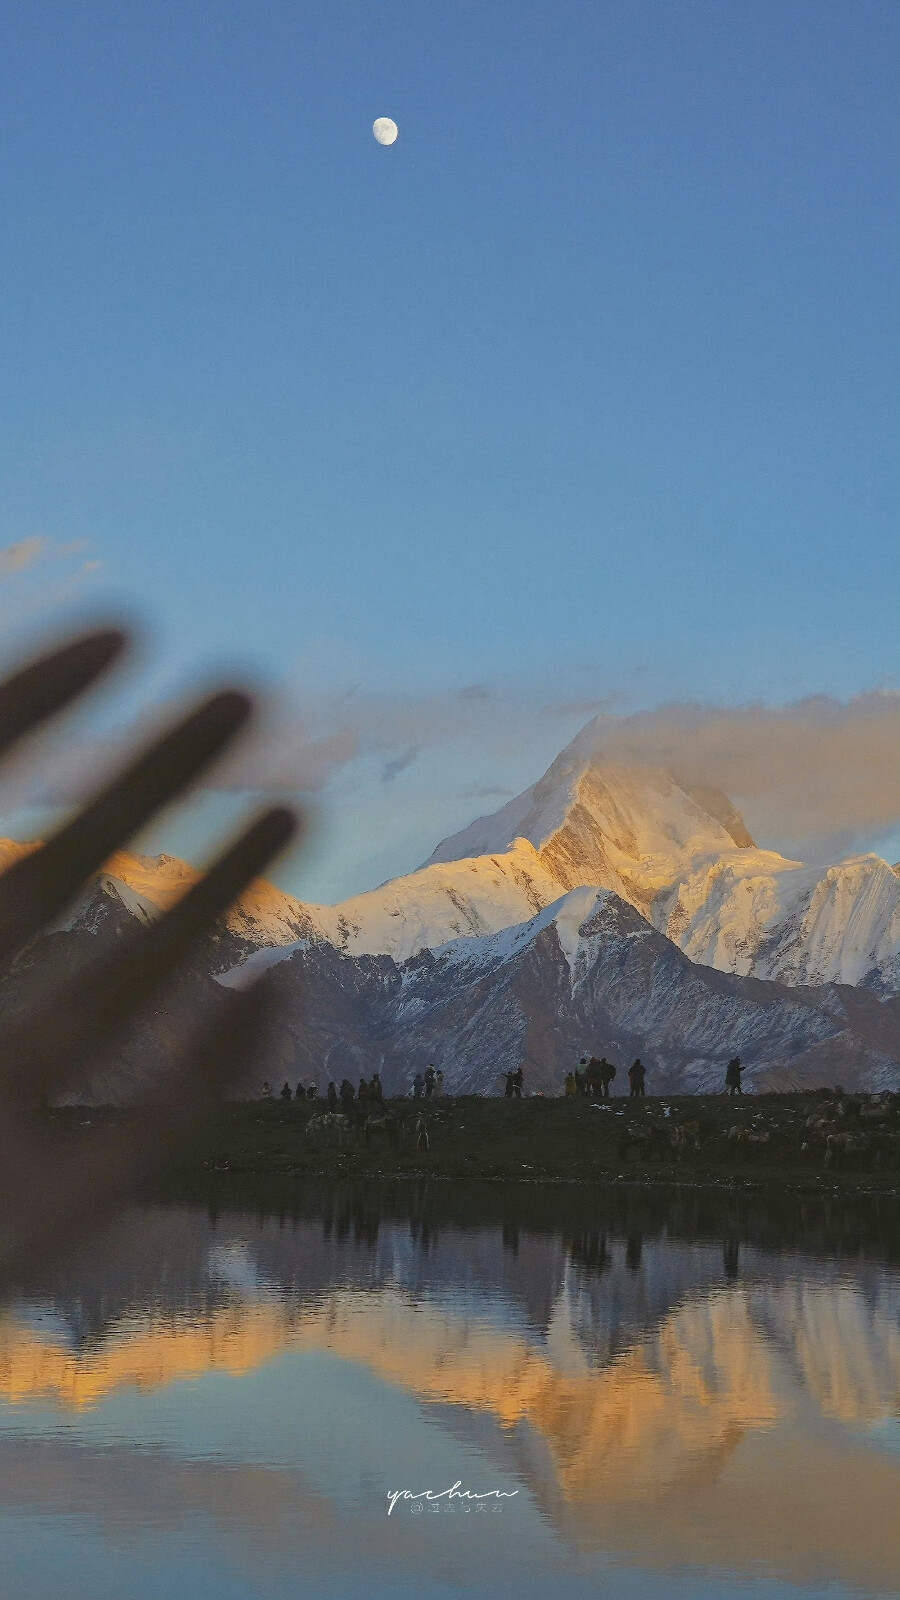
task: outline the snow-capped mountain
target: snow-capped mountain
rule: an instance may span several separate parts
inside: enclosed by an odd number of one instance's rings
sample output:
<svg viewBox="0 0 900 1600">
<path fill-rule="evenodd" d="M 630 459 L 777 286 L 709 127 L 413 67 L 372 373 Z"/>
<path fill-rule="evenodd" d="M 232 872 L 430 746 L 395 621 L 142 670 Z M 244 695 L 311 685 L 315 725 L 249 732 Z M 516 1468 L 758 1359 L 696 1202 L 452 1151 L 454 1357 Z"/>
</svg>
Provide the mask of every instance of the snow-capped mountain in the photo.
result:
<svg viewBox="0 0 900 1600">
<path fill-rule="evenodd" d="M 900 993 L 900 880 L 895 870 L 875 855 L 859 855 L 827 867 L 805 867 L 769 851 L 731 852 L 700 861 L 656 901 L 652 914 L 655 925 L 681 946 L 691 959 L 724 970 L 796 984 L 840 983 L 866 986 L 881 994 Z"/>
<path fill-rule="evenodd" d="M 241 987 L 269 966 L 288 1003 L 277 1071 L 326 1079 L 381 1063 L 387 1084 L 401 1085 L 424 1059 L 442 1064 L 450 1087 L 491 1090 L 505 1068 L 525 1063 L 534 1088 L 558 1089 L 564 1070 L 583 1049 L 643 1055 L 659 1087 L 705 1087 L 719 1080 L 722 1058 L 739 1053 L 762 1082 L 900 1086 L 900 873 L 874 855 L 856 856 L 828 867 L 810 867 L 757 847 L 727 796 L 692 786 L 663 770 L 610 764 L 596 757 L 589 728 L 563 752 L 536 786 L 442 844 L 421 869 L 333 906 L 305 904 L 263 880 L 253 884 L 198 948 L 183 985 L 187 1007 L 214 975 L 227 987 Z M 120 851 L 44 944 L 55 963 L 90 957 L 95 942 L 121 937 L 132 923 L 157 918 L 197 881 L 197 870 L 170 856 L 145 857 Z M 22 1004 L 23 983 L 39 980 L 42 954 L 38 947 L 1 981 L 9 1005 Z M 134 1049 L 134 1071 L 153 1050 L 164 1055 L 171 1042 L 148 1037 Z M 20 858 L 31 846 L 0 841 L 0 868 Z"/>
<path fill-rule="evenodd" d="M 184 861 L 167 854 L 149 856 L 120 851 L 115 853 L 93 880 L 85 894 L 58 925 L 61 929 L 101 933 L 109 920 L 125 916 L 147 924 L 165 912 L 200 879 L 200 872 Z M 265 880 L 257 880 L 248 888 L 223 919 L 221 933 L 226 936 L 227 953 L 237 959 L 262 946 L 283 946 L 304 937 L 320 937 L 324 935 L 304 904 Z M 34 847 L 0 839 L 0 872 Z"/>
<path fill-rule="evenodd" d="M 350 955 L 389 955 L 398 963 L 459 938 L 480 938 L 526 922 L 573 887 L 603 888 L 627 901 L 698 964 L 793 985 L 839 983 L 866 986 L 882 996 L 900 993 L 900 873 L 874 855 L 856 856 L 832 865 L 810 867 L 755 845 L 740 815 L 724 793 L 691 785 L 660 769 L 612 764 L 598 757 L 591 725 L 560 754 L 540 781 L 505 806 L 444 841 L 421 869 L 331 906 L 304 903 L 262 880 L 251 887 L 223 921 L 216 971 L 249 956 L 254 968 L 286 958 L 297 944 L 325 940 Z M 147 921 L 162 912 L 197 879 L 196 870 L 170 856 L 145 857 L 122 851 L 113 857 L 66 925 L 96 931 L 111 909 Z M 32 847 L 0 841 L 0 867 Z"/>
<path fill-rule="evenodd" d="M 542 781 L 490 817 L 483 818 L 442 844 L 422 868 L 334 906 L 306 905 L 313 932 L 351 954 L 388 954 L 400 962 L 424 948 L 434 948 L 458 936 L 480 937 L 524 921 L 574 887 L 589 886 L 608 888 L 648 915 L 657 897 L 699 860 L 753 843 L 740 817 L 723 794 L 680 786 L 666 771 L 613 767 L 595 762 L 576 742 L 556 760 Z"/>
<path fill-rule="evenodd" d="M 521 838 L 532 844 L 546 870 L 564 890 L 584 885 L 608 887 L 643 911 L 700 857 L 754 845 L 745 825 L 726 796 L 716 791 L 691 789 L 662 769 L 618 766 L 599 760 L 591 751 L 588 728 L 565 749 L 538 783 L 489 817 L 484 817 L 445 841 L 436 849 L 428 865 L 474 856 L 503 854 Z"/>
<path fill-rule="evenodd" d="M 832 865 L 808 867 L 756 846 L 732 802 L 718 791 L 693 787 L 658 769 L 616 766 L 596 758 L 589 726 L 560 755 L 538 783 L 491 816 L 482 818 L 438 847 L 431 863 L 450 863 L 460 856 L 487 856 L 497 864 L 531 846 L 543 870 L 564 889 L 586 884 L 610 889 L 634 906 L 697 962 L 731 972 L 794 984 L 842 983 L 867 986 L 884 995 L 900 992 L 900 874 L 876 855 L 855 856 Z"/>
<path fill-rule="evenodd" d="M 459 937 L 482 937 L 525 921 L 574 887 L 600 887 L 618 894 L 699 963 L 726 971 L 793 984 L 861 984 L 884 996 L 900 992 L 900 874 L 875 855 L 857 856 L 834 865 L 809 867 L 754 844 L 740 816 L 725 795 L 679 783 L 670 773 L 650 768 L 624 768 L 597 760 L 583 734 L 557 759 L 539 783 L 489 817 L 482 818 L 443 843 L 421 869 L 335 906 L 296 906 L 294 919 L 308 918 L 300 938 L 325 938 L 350 954 L 388 954 L 398 962 Z M 254 960 L 256 967 L 283 958 L 285 951 L 274 948 Z"/>
<path fill-rule="evenodd" d="M 357 955 L 385 954 L 400 962 L 421 950 L 435 947 L 457 937 L 476 937 L 508 927 L 532 915 L 559 897 L 561 885 L 544 867 L 536 850 L 522 839 L 505 854 L 429 866 L 333 906 L 309 904 L 303 908 L 310 922 L 300 941 L 311 938 L 324 939 L 346 953 Z M 251 958 L 256 968 L 285 958 L 291 951 L 270 946 Z"/>
<path fill-rule="evenodd" d="M 651 1092 L 690 1092 L 721 1087 L 725 1061 L 739 1053 L 749 1069 L 747 1082 L 763 1088 L 839 1082 L 872 1090 L 900 1085 L 900 1001 L 885 1003 L 869 992 L 828 986 L 809 990 L 749 979 L 695 964 L 632 907 L 611 892 L 579 887 L 519 926 L 481 937 L 463 937 L 399 963 L 386 955 L 347 955 L 325 940 L 296 947 L 274 967 L 273 980 L 282 999 L 285 1024 L 279 1052 L 270 1069 L 278 1077 L 326 1080 L 380 1069 L 387 1089 L 403 1092 L 424 1061 L 442 1067 L 451 1092 L 498 1092 L 504 1072 L 523 1064 L 529 1089 L 558 1093 L 565 1073 L 586 1050 L 626 1063 L 639 1053 L 649 1070 Z M 256 961 L 222 979 L 228 987 L 246 980 Z"/>
</svg>

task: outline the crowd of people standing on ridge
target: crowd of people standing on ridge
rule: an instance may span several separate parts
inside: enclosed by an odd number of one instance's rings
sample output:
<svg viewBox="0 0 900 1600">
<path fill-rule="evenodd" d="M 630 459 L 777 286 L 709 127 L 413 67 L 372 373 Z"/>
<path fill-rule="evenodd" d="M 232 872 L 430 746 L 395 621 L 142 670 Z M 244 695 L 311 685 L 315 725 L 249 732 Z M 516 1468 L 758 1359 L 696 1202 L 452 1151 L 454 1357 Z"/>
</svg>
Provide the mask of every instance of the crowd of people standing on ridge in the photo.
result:
<svg viewBox="0 0 900 1600">
<path fill-rule="evenodd" d="M 354 1103 L 359 1107 L 380 1106 L 384 1101 L 383 1088 L 379 1072 L 375 1071 L 369 1080 L 362 1076 L 356 1089 L 348 1078 L 343 1079 L 339 1089 L 333 1080 L 328 1081 L 326 1097 L 329 1110 L 336 1111 L 340 1108 L 345 1111 L 352 1110 Z M 289 1083 L 285 1082 L 278 1096 L 283 1102 L 316 1100 L 318 1096 L 318 1087 L 314 1081 L 308 1087 L 299 1081 L 293 1095 Z M 269 1082 L 264 1082 L 261 1091 L 263 1099 L 273 1099 L 272 1089 Z M 443 1083 L 443 1074 L 439 1075 Z"/>
<path fill-rule="evenodd" d="M 417 1072 L 413 1080 L 412 1087 L 413 1098 L 424 1098 L 429 1099 L 442 1096 L 444 1088 L 444 1074 L 442 1070 L 436 1070 L 433 1064 L 427 1064 L 424 1074 Z"/>
<path fill-rule="evenodd" d="M 592 1099 L 609 1100 L 612 1083 L 617 1075 L 617 1068 L 604 1057 L 592 1057 L 582 1057 L 565 1079 L 564 1092 L 567 1097 L 586 1097 Z M 638 1057 L 628 1070 L 629 1089 L 630 1097 L 643 1097 L 645 1093 L 646 1070 Z"/>
<path fill-rule="evenodd" d="M 345 1115 L 352 1118 L 355 1108 L 360 1114 L 383 1106 L 384 1096 L 380 1074 L 376 1070 L 368 1080 L 362 1076 L 356 1090 L 349 1078 L 344 1077 L 338 1090 L 333 1081 L 329 1081 L 327 1094 L 329 1109 L 333 1111 L 338 1110 L 338 1104 Z"/>
<path fill-rule="evenodd" d="M 611 1086 L 617 1075 L 617 1067 L 604 1057 L 583 1056 L 564 1079 L 564 1097 L 609 1101 Z M 383 1106 L 384 1095 L 380 1074 L 376 1071 L 369 1080 L 361 1076 L 357 1089 L 346 1076 L 339 1087 L 330 1079 L 327 1088 L 327 1103 L 330 1111 L 342 1110 L 346 1114 Z M 411 1094 L 414 1099 L 442 1098 L 444 1091 L 444 1073 L 429 1062 L 424 1072 L 417 1071 L 412 1081 Z M 646 1069 L 638 1056 L 627 1072 L 630 1099 L 644 1097 L 646 1092 Z M 727 1095 L 742 1094 L 741 1075 L 746 1069 L 737 1055 L 728 1062 L 725 1078 L 725 1091 Z M 505 1072 L 504 1098 L 522 1098 L 524 1089 L 524 1071 L 521 1065 Z M 307 1086 L 298 1081 L 294 1095 L 286 1081 L 278 1097 L 283 1101 L 315 1100 L 319 1089 L 314 1082 Z M 262 1087 L 262 1099 L 273 1099 L 270 1083 L 265 1082 Z"/>
</svg>

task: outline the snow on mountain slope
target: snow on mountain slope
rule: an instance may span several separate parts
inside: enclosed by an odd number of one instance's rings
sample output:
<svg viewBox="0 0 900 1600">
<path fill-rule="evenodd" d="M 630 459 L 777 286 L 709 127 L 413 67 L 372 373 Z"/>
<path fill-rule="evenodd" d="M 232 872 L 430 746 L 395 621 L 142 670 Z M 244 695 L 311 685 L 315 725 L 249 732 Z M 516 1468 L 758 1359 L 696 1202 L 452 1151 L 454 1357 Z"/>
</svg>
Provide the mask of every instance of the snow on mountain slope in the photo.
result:
<svg viewBox="0 0 900 1600">
<path fill-rule="evenodd" d="M 169 855 L 150 857 L 119 851 L 114 854 L 97 877 L 96 885 L 105 894 L 115 896 L 134 917 L 147 923 L 173 906 L 181 896 L 199 880 L 200 874 L 185 862 Z M 84 915 L 79 909 L 71 919 L 72 926 L 85 926 Z M 92 920 L 96 920 L 97 896 L 96 891 L 87 904 L 91 907 Z"/>
<path fill-rule="evenodd" d="M 399 962 L 423 948 L 430 948 L 460 936 L 475 937 L 505 928 L 530 916 L 560 896 L 559 882 L 545 870 L 534 847 L 520 839 L 514 848 L 502 854 L 430 865 L 335 906 L 310 908 L 316 919 L 337 946 L 354 954 L 387 953 Z"/>
<path fill-rule="evenodd" d="M 166 854 L 150 857 L 119 851 L 111 858 L 98 878 L 101 888 L 114 894 L 140 920 L 149 921 L 168 909 L 199 880 L 201 873 L 186 862 Z M 261 878 L 251 884 L 223 919 L 229 931 L 251 945 L 282 945 L 302 937 L 316 936 L 321 932 L 304 903 Z"/>
<path fill-rule="evenodd" d="M 640 1054 L 649 1070 L 652 1092 L 693 1092 L 721 1086 L 724 1061 L 739 1053 L 748 1068 L 748 1084 L 780 1088 L 841 1080 L 847 1087 L 888 1088 L 900 1086 L 900 1046 L 895 1011 L 864 990 L 794 988 L 717 971 L 694 963 L 632 907 L 609 891 L 579 887 L 515 927 L 457 939 L 398 964 L 388 955 L 345 954 L 328 941 L 312 941 L 286 954 L 271 974 L 286 1027 L 268 1077 L 313 1076 L 321 1091 L 330 1079 L 379 1068 L 388 1091 L 407 1091 L 414 1073 L 427 1060 L 442 1068 L 451 1093 L 497 1093 L 505 1071 L 524 1066 L 528 1091 L 560 1092 L 565 1073 L 580 1054 L 604 1052 L 621 1066 Z"/>
<path fill-rule="evenodd" d="M 553 1087 L 546 1075 L 552 1061 L 558 1074 L 586 1049 L 607 1051 L 617 1061 L 640 1052 L 658 1088 L 707 1089 L 720 1086 L 723 1059 L 737 1052 L 747 1064 L 749 1084 L 822 1082 L 837 1065 L 860 1086 L 895 1087 L 900 1083 L 900 1034 L 875 996 L 859 994 L 860 1016 L 853 1015 L 833 985 L 812 989 L 750 980 L 696 965 L 617 896 L 607 891 L 573 890 L 527 923 L 488 938 L 457 941 L 405 966 L 398 1035 L 411 1030 L 448 1074 L 468 1072 L 468 1083 L 485 1085 L 493 1064 L 518 1052 L 540 1087 Z"/>
<path fill-rule="evenodd" d="M 538 783 L 489 817 L 482 818 L 438 846 L 427 865 L 509 850 L 520 837 L 532 843 L 546 869 L 564 889 L 587 885 L 609 888 L 646 913 L 661 890 L 668 887 L 700 857 L 754 844 L 741 819 L 726 797 L 713 790 L 693 791 L 662 769 L 619 766 L 601 761 L 592 753 L 588 729 L 565 749 Z"/>
<path fill-rule="evenodd" d="M 59 926 L 98 932 L 109 902 L 124 910 L 145 924 L 171 908 L 182 895 L 200 880 L 201 872 L 182 860 L 167 854 L 145 856 L 122 850 L 115 853 L 96 876 L 86 894 Z M 309 907 L 262 878 L 249 886 L 224 919 L 229 930 L 249 945 L 282 945 L 303 937 L 325 937 Z M 0 873 L 40 846 L 39 840 L 25 843 L 0 838 Z"/>
<path fill-rule="evenodd" d="M 712 857 L 699 863 L 658 901 L 651 920 L 694 960 L 724 970 L 796 984 L 842 983 L 868 986 L 883 994 L 900 992 L 900 880 L 887 863 L 873 855 L 858 855 L 826 868 L 801 866 L 772 852 L 753 850 Z"/>
<path fill-rule="evenodd" d="M 305 908 L 310 926 L 295 944 L 258 950 L 245 962 L 242 978 L 226 976 L 225 982 L 248 981 L 252 976 L 285 959 L 312 939 L 326 939 L 348 955 L 389 955 L 399 963 L 423 949 L 441 946 L 456 938 L 476 938 L 518 924 L 560 897 L 560 884 L 546 872 L 532 844 L 520 839 L 513 850 L 495 857 L 489 856 L 426 867 L 334 906 L 311 905 Z"/>
<path fill-rule="evenodd" d="M 435 949 L 457 938 L 477 939 L 524 921 L 574 887 L 607 889 L 631 904 L 697 962 L 727 971 L 795 984 L 845 983 L 866 985 L 881 995 L 900 992 L 900 876 L 875 856 L 855 857 L 831 867 L 813 868 L 756 847 L 727 796 L 678 782 L 669 772 L 646 768 L 624 768 L 597 761 L 586 740 L 575 740 L 534 787 L 440 845 L 429 862 L 417 871 L 332 907 L 294 903 L 293 915 L 257 943 L 283 946 L 251 956 L 250 973 L 290 954 L 284 932 L 301 923 L 292 941 L 327 939 L 347 954 L 387 954 L 400 963 L 422 949 Z"/>
<path fill-rule="evenodd" d="M 260 952 L 253 957 L 254 968 L 285 957 L 299 943 L 325 939 L 351 954 L 389 954 L 400 962 L 417 951 L 463 935 L 476 936 L 518 923 L 560 896 L 560 885 L 544 868 L 534 848 L 523 839 L 517 848 L 500 856 L 425 868 L 333 906 L 307 904 L 260 879 L 248 888 L 224 919 L 229 931 Z M 147 857 L 120 850 L 107 863 L 89 892 L 62 925 L 97 931 L 109 900 L 142 922 L 149 922 L 171 907 L 201 876 L 194 867 L 170 855 Z M 33 847 L 0 840 L 0 866 L 9 865 Z"/>
<path fill-rule="evenodd" d="M 306 904 L 262 881 L 253 884 L 224 920 L 229 937 L 219 943 L 222 968 L 247 954 L 251 972 L 286 958 L 301 944 L 326 940 L 349 955 L 389 955 L 400 964 L 423 949 L 435 949 L 459 938 L 475 939 L 517 926 L 574 888 L 604 889 L 619 895 L 702 966 L 797 985 L 835 982 L 866 986 L 881 995 L 900 993 L 900 874 L 875 856 L 858 856 L 825 868 L 811 868 L 755 846 L 738 812 L 724 793 L 691 785 L 663 769 L 616 765 L 597 757 L 595 729 L 590 724 L 557 758 L 539 781 L 500 809 L 444 841 L 421 869 L 333 906 Z M 142 921 L 152 920 L 197 880 L 196 870 L 170 856 L 144 857 L 122 851 L 111 860 L 67 925 L 98 931 L 110 903 Z M 32 847 L 0 841 L 0 866 Z"/>
<path fill-rule="evenodd" d="M 880 994 L 900 993 L 900 879 L 895 869 L 875 856 L 858 856 L 828 867 L 809 867 L 755 846 L 738 812 L 724 794 L 683 783 L 664 770 L 612 765 L 596 758 L 590 724 L 560 755 L 540 781 L 490 817 L 483 817 L 438 847 L 431 862 L 451 863 L 457 854 L 504 850 L 521 837 L 532 843 L 544 868 L 564 889 L 587 884 L 612 890 L 641 912 L 697 962 L 724 970 L 796 984 L 843 983 L 868 986 Z"/>
<path fill-rule="evenodd" d="M 575 969 L 581 945 L 581 929 L 608 896 L 608 891 L 582 887 L 571 891 L 526 921 L 482 937 L 457 939 L 433 950 L 435 961 L 472 972 L 491 969 L 513 961 L 547 929 L 553 928 L 558 945 L 564 956 L 574 983 Z"/>
</svg>

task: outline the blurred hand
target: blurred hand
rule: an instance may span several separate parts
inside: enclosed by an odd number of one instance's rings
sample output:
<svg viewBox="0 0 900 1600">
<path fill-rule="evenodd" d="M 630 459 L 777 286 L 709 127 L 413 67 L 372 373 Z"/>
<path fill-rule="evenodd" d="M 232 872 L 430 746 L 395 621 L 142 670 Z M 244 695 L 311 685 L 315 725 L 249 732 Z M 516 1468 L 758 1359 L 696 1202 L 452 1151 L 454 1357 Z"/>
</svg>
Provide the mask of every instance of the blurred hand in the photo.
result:
<svg viewBox="0 0 900 1600">
<path fill-rule="evenodd" d="M 60 1140 L 33 1109 L 48 1098 L 77 1095 L 102 1065 L 114 1064 L 117 1044 L 148 1002 L 163 1000 L 208 928 L 296 834 L 299 818 L 282 806 L 258 816 L 167 915 L 123 941 L 75 979 L 50 980 L 23 1018 L 0 1019 L 0 1276 L 14 1275 L 37 1255 L 53 1252 L 116 1207 L 183 1126 L 221 1090 L 224 1065 L 232 1082 L 251 1066 L 266 1020 L 268 996 L 261 984 L 239 996 L 224 991 L 213 1015 L 198 1022 L 146 1112 Z M 150 745 L 44 846 L 20 859 L 0 879 L 0 962 L 7 962 L 66 911 L 112 854 L 208 768 L 249 720 L 254 706 L 248 693 L 229 688 L 212 695 Z M 83 636 L 29 665 L 0 686 L 0 761 L 18 742 L 76 699 L 120 658 L 128 641 L 122 631 L 108 630 Z"/>
</svg>

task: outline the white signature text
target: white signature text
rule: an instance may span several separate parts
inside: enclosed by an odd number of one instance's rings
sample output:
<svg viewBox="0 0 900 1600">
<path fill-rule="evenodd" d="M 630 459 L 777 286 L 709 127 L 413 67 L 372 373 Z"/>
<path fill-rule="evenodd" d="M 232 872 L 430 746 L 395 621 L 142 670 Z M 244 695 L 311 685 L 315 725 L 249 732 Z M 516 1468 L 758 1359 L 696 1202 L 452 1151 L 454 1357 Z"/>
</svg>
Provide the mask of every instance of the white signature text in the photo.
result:
<svg viewBox="0 0 900 1600">
<path fill-rule="evenodd" d="M 448 1505 L 455 1500 L 471 1503 L 491 1500 L 495 1501 L 495 1509 L 499 1509 L 499 1500 L 512 1498 L 518 1494 L 519 1490 L 505 1491 L 495 1489 L 481 1493 L 461 1489 L 461 1480 L 457 1480 L 451 1488 L 436 1493 L 428 1489 L 416 1492 L 406 1489 L 387 1492 L 389 1517 L 399 1501 L 426 1502 L 437 1503 L 444 1501 Z"/>
</svg>

